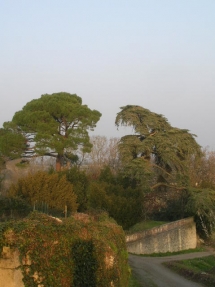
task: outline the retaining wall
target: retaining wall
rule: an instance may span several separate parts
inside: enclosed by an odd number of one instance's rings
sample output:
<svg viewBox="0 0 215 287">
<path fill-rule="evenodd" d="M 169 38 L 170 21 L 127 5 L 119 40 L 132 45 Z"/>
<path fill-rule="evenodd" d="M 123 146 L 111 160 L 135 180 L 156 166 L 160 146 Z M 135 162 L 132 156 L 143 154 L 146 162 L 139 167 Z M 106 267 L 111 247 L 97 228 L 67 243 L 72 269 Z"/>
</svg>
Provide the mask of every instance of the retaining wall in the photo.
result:
<svg viewBox="0 0 215 287">
<path fill-rule="evenodd" d="M 127 235 L 126 238 L 127 248 L 128 252 L 136 254 L 147 254 L 158 253 L 173 252 L 195 248 L 196 248 L 197 244 L 196 225 L 194 221 L 193 216 L 192 218 L 188 218 L 166 224 L 141 232 L 136 233 L 131 235 Z"/>
</svg>

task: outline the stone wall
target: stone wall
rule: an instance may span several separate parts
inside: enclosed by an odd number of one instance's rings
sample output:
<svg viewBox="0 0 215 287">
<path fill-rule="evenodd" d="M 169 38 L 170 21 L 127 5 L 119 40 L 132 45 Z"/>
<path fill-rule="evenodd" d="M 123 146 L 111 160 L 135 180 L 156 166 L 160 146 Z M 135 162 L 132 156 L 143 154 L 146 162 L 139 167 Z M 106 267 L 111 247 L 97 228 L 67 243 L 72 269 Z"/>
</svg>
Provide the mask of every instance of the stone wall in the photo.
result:
<svg viewBox="0 0 215 287">
<path fill-rule="evenodd" d="M 22 279 L 22 275 L 21 271 L 19 267 L 20 265 L 19 260 L 19 256 L 18 251 L 11 250 L 9 247 L 3 247 L 2 257 L 0 260 L 0 287 L 24 287 L 24 285 Z"/>
<path fill-rule="evenodd" d="M 84 282 L 92 283 L 98 280 L 101 286 L 126 286 L 129 278 L 129 271 L 124 233 L 121 227 L 112 222 L 105 214 L 94 216 L 77 213 L 71 218 L 65 219 L 64 221 L 41 213 L 34 213 L 28 218 L 15 222 L 10 222 L 10 229 L 7 223 L 2 223 L 0 233 L 1 238 L 0 259 L 0 287 L 24 287 L 22 272 L 24 268 L 25 280 L 31 282 L 30 285 L 40 287 L 48 287 L 52 279 L 52 287 L 69 286 L 77 283 L 81 286 L 85 286 Z M 22 256 L 20 256 L 18 247 L 22 247 Z M 80 268 L 82 268 L 83 271 L 80 277 Z M 33 260 L 37 260 L 35 265 Z M 50 233 L 47 237 L 47 235 L 50 229 Z M 55 264 L 56 260 L 58 264 Z"/>
<path fill-rule="evenodd" d="M 152 228 L 152 229 L 126 236 L 126 241 L 128 252 L 136 254 L 148 254 L 157 253 L 174 252 L 189 249 L 196 248 L 197 244 L 196 225 L 193 218 L 188 218 L 162 225 L 161 226 Z"/>
</svg>

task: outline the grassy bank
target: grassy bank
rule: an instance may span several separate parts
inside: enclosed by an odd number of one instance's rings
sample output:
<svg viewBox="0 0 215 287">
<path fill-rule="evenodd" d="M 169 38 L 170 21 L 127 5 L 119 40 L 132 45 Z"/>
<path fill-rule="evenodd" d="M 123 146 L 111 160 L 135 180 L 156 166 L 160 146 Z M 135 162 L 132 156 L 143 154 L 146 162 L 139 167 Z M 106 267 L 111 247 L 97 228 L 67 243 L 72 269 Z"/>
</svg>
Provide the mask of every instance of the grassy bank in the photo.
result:
<svg viewBox="0 0 215 287">
<path fill-rule="evenodd" d="M 129 281 L 129 286 L 127 287 L 141 287 L 142 286 L 139 282 L 137 278 L 136 278 L 134 274 L 132 274 Z"/>
<path fill-rule="evenodd" d="M 201 282 L 205 286 L 210 287 L 214 287 L 215 285 L 215 256 L 211 255 L 211 256 L 200 258 L 186 260 L 169 262 L 163 264 L 176 272 L 181 275 L 193 281 Z"/>
<path fill-rule="evenodd" d="M 153 221 L 147 220 L 149 221 L 143 221 L 138 223 L 133 226 L 128 230 L 127 229 L 126 234 L 130 234 L 134 233 L 139 232 L 150 229 L 154 227 L 157 227 L 166 223 L 167 223 L 169 222 L 157 221 Z"/>
<path fill-rule="evenodd" d="M 193 253 L 198 252 L 202 252 L 206 250 L 204 247 L 198 247 L 194 249 L 190 249 L 174 252 L 170 252 L 160 253 L 144 254 L 138 254 L 138 256 L 147 257 L 163 257 L 176 255 L 185 254 Z M 136 253 L 135 255 L 137 255 Z"/>
</svg>

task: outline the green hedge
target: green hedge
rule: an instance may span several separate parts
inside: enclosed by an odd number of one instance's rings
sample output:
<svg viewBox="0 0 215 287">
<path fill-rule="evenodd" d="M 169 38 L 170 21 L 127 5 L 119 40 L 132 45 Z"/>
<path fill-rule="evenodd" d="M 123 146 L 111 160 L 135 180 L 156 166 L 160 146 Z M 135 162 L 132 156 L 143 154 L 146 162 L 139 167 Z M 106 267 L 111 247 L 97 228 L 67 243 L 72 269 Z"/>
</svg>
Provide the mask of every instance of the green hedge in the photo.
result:
<svg viewBox="0 0 215 287">
<path fill-rule="evenodd" d="M 0 224 L 0 243 L 1 247 L 6 245 L 19 250 L 20 254 L 20 261 L 23 274 L 23 280 L 26 287 L 37 287 L 39 283 L 44 285 L 44 287 L 54 286 L 69 287 L 107 287 L 111 286 L 118 287 L 124 287 L 128 286 L 129 272 L 124 232 L 116 223 L 112 221 L 104 214 L 91 216 L 83 214 L 77 214 L 73 217 L 65 219 L 60 222 L 46 215 L 34 212 L 26 219 L 16 222 L 4 223 Z M 39 275 L 36 282 L 34 278 L 35 274 Z"/>
<path fill-rule="evenodd" d="M 20 198 L 16 197 L 0 197 L 0 221 L 4 221 L 12 219 L 22 218 L 26 216 L 32 211 L 32 207 L 24 200 Z"/>
</svg>

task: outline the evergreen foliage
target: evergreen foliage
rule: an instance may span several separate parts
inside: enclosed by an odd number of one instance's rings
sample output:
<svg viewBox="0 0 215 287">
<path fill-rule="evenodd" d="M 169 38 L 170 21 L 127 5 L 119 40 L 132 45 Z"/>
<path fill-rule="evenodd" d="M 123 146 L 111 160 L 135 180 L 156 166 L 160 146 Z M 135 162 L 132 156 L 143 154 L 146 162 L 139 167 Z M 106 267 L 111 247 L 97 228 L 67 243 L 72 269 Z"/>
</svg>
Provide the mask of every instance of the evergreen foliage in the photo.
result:
<svg viewBox="0 0 215 287">
<path fill-rule="evenodd" d="M 78 212 L 82 212 L 86 211 L 87 207 L 87 192 L 89 184 L 89 180 L 88 180 L 87 176 L 84 171 L 82 171 L 76 167 L 72 167 L 61 174 L 65 174 L 67 179 L 73 186 L 73 191 L 76 195 L 77 196 L 78 210 L 77 209 Z"/>
<path fill-rule="evenodd" d="M 82 104 L 82 99 L 76 95 L 63 92 L 62 93 L 48 94 L 42 95 L 41 98 L 32 100 L 25 105 L 21 111 L 16 112 L 11 122 L 5 123 L 4 127 L 9 129 L 11 132 L 17 136 L 21 134 L 21 135 L 25 137 L 27 143 L 32 142 L 36 143 L 34 149 L 29 145 L 29 152 L 31 151 L 39 155 L 49 155 L 57 157 L 57 168 L 59 171 L 65 160 L 68 161 L 74 157 L 72 153 L 80 147 L 85 152 L 89 152 L 92 146 L 89 139 L 88 130 L 93 130 L 101 116 L 101 115 L 98 111 L 89 109 L 87 106 Z M 7 150 L 13 151 L 13 141 L 15 141 L 15 137 L 7 141 Z M 4 139 L 4 145 L 6 145 L 6 139 Z M 15 131 L 19 131 L 17 135 Z M 21 153 L 17 151 L 17 155 Z M 5 153 L 2 148 L 2 153 Z"/>
<path fill-rule="evenodd" d="M 20 197 L 33 206 L 44 203 L 46 204 L 48 208 L 53 208 L 61 211 L 62 213 L 65 209 L 65 206 L 67 206 L 69 212 L 76 212 L 78 206 L 76 200 L 77 202 L 77 197 L 73 191 L 73 187 L 71 183 L 67 180 L 65 175 L 60 177 L 58 173 L 47 174 L 49 173 L 43 171 L 39 171 L 34 174 L 30 174 L 24 178 L 20 178 L 17 183 L 12 185 L 9 190 L 9 195 Z"/>
<path fill-rule="evenodd" d="M 198 232 L 201 237 L 206 238 L 210 236 L 215 229 L 215 190 L 205 189 L 192 188 L 191 190 L 190 188 L 190 196 L 187 203 L 186 208 L 186 210 L 187 214 L 194 215 L 197 227 Z"/>
<path fill-rule="evenodd" d="M 187 168 L 187 161 L 190 155 L 197 154 L 201 154 L 200 146 L 196 142 L 193 134 L 191 134 L 186 130 L 172 127 L 164 116 L 152 112 L 140 106 L 128 105 L 121 108 L 121 111 L 117 115 L 115 123 L 118 127 L 120 125 L 131 126 L 135 132 L 133 135 L 129 135 L 122 137 L 119 146 L 120 155 L 125 169 L 130 177 L 133 177 L 137 179 L 145 185 L 147 184 L 152 188 L 160 188 L 171 187 L 177 189 L 184 188 L 184 184 L 186 184 Z"/>
<path fill-rule="evenodd" d="M 183 190 L 169 190 L 166 192 L 159 192 L 153 191 L 149 193 L 144 196 L 144 207 L 147 211 L 146 213 L 146 217 L 152 218 L 156 220 L 169 221 L 173 221 L 178 220 L 184 218 L 188 216 L 192 216 L 195 214 L 188 214 L 186 210 L 186 206 L 188 201 L 190 197 L 190 191 L 187 189 Z"/>
<path fill-rule="evenodd" d="M 22 153 L 26 150 L 26 139 L 20 131 L 15 125 L 11 123 L 10 125 L 6 123 L 4 125 L 4 130 L 2 127 L 0 130 L 0 163 L 3 163 L 5 158 L 14 159 L 19 158 Z"/>
<path fill-rule="evenodd" d="M 0 220 L 2 221 L 6 221 L 12 219 L 22 218 L 28 215 L 32 210 L 32 208 L 30 204 L 29 204 L 24 200 L 18 197 L 0 197 Z"/>
<path fill-rule="evenodd" d="M 141 220 L 143 215 L 143 193 L 139 188 L 135 188 L 128 185 L 124 187 L 122 182 L 120 176 L 114 176 L 111 172 L 110 168 L 106 167 L 101 172 L 99 180 L 90 183 L 88 199 L 88 204 L 89 208 L 103 210 L 107 211 L 110 216 L 115 219 L 117 223 L 123 227 L 123 229 L 127 229 L 133 225 Z"/>
</svg>

